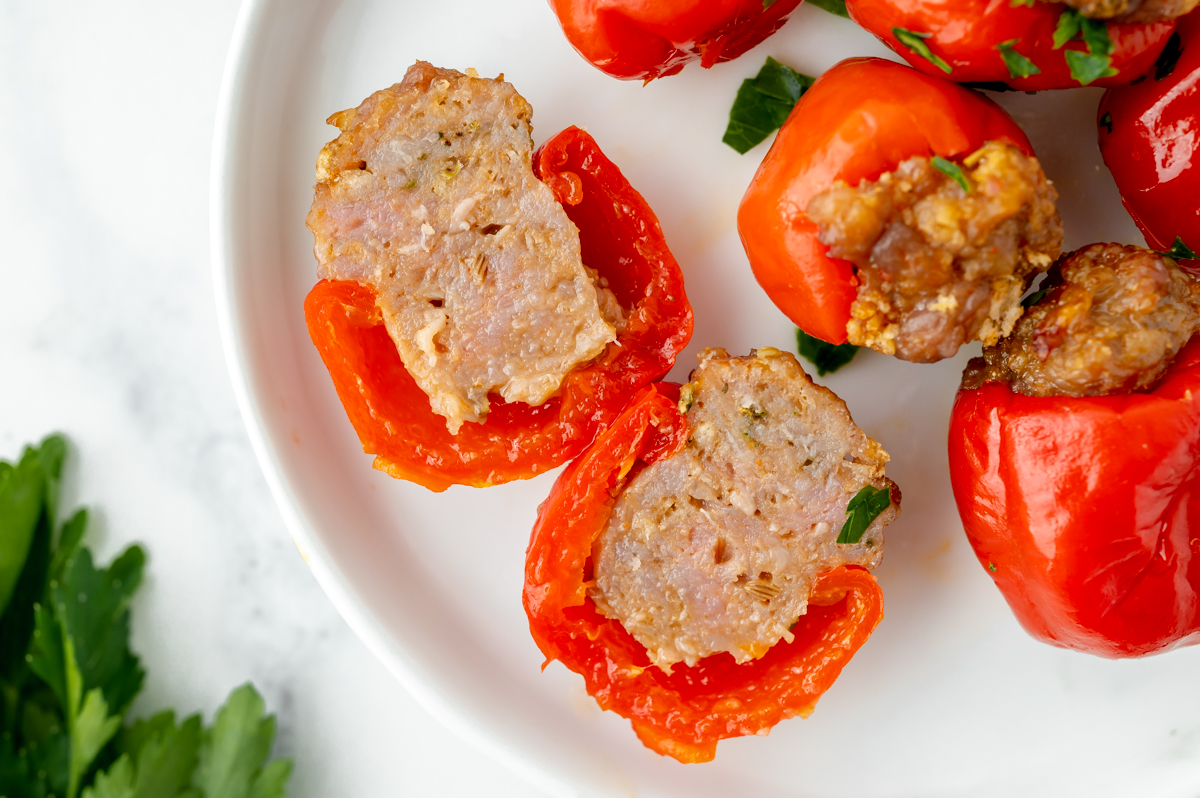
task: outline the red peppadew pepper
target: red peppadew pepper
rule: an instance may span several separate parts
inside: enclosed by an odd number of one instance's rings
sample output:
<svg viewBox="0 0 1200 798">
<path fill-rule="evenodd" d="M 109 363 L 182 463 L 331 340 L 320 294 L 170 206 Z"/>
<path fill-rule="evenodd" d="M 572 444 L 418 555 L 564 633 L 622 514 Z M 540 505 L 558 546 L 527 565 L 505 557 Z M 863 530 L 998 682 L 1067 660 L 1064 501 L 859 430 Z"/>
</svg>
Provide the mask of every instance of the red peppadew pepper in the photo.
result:
<svg viewBox="0 0 1200 798">
<path fill-rule="evenodd" d="M 1200 339 L 1184 347 L 1160 384 L 1150 392 L 1096 397 L 1033 397 L 1016 394 L 1003 383 L 987 383 L 977 389 L 960 391 L 953 408 L 948 439 L 952 488 L 969 539 L 979 559 L 1028 633 L 1045 642 L 1106 657 L 1140 656 L 1200 641 Z"/>
<path fill-rule="evenodd" d="M 858 284 L 850 261 L 827 256 L 828 247 L 818 240 L 819 227 L 805 214 L 810 200 L 840 180 L 853 187 L 863 180 L 873 180 L 913 156 L 953 158 L 970 154 L 989 141 L 1010 143 L 1032 156 L 1032 148 L 1023 132 L 999 106 L 980 94 L 950 82 L 928 76 L 899 64 L 875 58 L 856 58 L 840 62 L 820 77 L 798 102 L 755 175 L 737 213 L 739 234 L 756 278 L 773 302 L 804 332 L 834 344 L 844 343 Z"/>
<path fill-rule="evenodd" d="M 698 60 L 706 68 L 737 57 L 766 39 L 781 27 L 801 0 L 776 0 L 768 4 L 757 0 L 593 0 L 549 0 L 569 42 L 587 61 L 614 78 L 647 80 L 677 74 L 687 63 Z"/>
<path fill-rule="evenodd" d="M 1100 150 L 1118 186 L 1124 204 L 1153 250 L 1170 251 L 1178 237 L 1191 252 L 1200 252 L 1200 14 L 1193 12 L 1179 20 L 1177 36 L 1164 52 L 1154 71 L 1140 84 L 1107 91 L 1098 110 Z M 1191 265 L 1200 267 L 1200 261 L 1192 260 Z"/>
<path fill-rule="evenodd" d="M 1127 84 L 1149 71 L 1175 26 L 1174 22 L 1136 23 L 1109 23 L 1087 20 L 1066 5 L 1040 0 L 1025 2 L 993 2 L 982 0 L 846 0 L 850 17 L 922 72 L 960 82 L 1001 83 L 1023 91 L 1073 88 L 1081 85 L 1110 86 Z"/>
<path fill-rule="evenodd" d="M 740 665 L 727 653 L 705 657 L 694 668 L 679 662 L 669 675 L 651 664 L 645 649 L 617 621 L 603 617 L 586 594 L 588 561 L 594 542 L 610 515 L 616 495 L 637 467 L 669 456 L 684 447 L 688 433 L 687 421 L 677 408 L 678 386 L 662 383 L 646 387 L 589 449 L 567 467 L 540 508 L 527 553 L 523 598 L 532 634 L 548 663 L 555 659 L 584 677 L 587 690 L 603 708 L 628 718 L 641 741 L 650 749 L 683 762 L 711 761 L 720 739 L 765 732 L 783 719 L 807 715 L 883 617 L 883 595 L 870 572 L 854 566 L 840 567 L 817 577 L 806 612 L 793 629 L 794 642 L 779 641 L 762 658 Z"/>
<path fill-rule="evenodd" d="M 372 289 L 354 281 L 321 281 L 306 298 L 305 311 L 310 335 L 331 375 L 340 398 L 366 452 L 376 455 L 375 468 L 439 492 L 454 484 L 484 486 L 535 476 L 576 456 L 640 388 L 664 376 L 690 338 L 693 324 L 680 270 L 669 250 L 654 212 L 588 134 L 572 126 L 546 142 L 534 155 L 534 171 L 553 191 L 580 232 L 583 261 L 605 279 L 626 313 L 626 327 L 599 359 L 566 375 L 559 394 L 537 407 L 495 398 L 484 424 L 465 423 L 456 436 L 447 431 L 444 419 L 432 412 L 428 399 L 405 369 L 386 330 Z"/>
</svg>

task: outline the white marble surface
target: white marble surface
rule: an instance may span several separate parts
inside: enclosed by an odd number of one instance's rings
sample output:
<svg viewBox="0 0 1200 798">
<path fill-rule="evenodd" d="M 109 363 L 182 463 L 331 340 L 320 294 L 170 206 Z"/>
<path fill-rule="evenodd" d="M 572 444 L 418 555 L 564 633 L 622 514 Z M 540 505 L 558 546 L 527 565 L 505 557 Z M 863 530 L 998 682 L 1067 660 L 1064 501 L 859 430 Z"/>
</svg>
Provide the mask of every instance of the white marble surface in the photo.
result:
<svg viewBox="0 0 1200 798">
<path fill-rule="evenodd" d="M 253 679 L 280 721 L 276 752 L 296 760 L 291 796 L 538 796 L 539 792 L 461 743 L 418 706 L 359 642 L 324 597 L 290 540 L 255 462 L 232 396 L 217 333 L 208 251 L 208 170 L 216 100 L 238 0 L 0 0 L 0 150 L 5 156 L 0 197 L 0 457 L 11 459 L 23 443 L 60 429 L 72 442 L 65 501 L 92 509 L 91 544 L 104 561 L 132 541 L 145 543 L 150 557 L 148 580 L 134 603 L 133 644 L 149 672 L 134 714 L 167 707 L 210 714 L 234 686 Z"/>
</svg>

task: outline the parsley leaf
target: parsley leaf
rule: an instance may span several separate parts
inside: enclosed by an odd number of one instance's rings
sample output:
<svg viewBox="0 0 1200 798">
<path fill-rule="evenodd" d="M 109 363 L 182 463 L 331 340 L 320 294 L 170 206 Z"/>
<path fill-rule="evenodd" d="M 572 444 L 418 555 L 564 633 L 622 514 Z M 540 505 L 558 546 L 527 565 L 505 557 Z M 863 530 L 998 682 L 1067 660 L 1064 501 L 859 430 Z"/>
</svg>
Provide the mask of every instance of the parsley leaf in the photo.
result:
<svg viewBox="0 0 1200 798">
<path fill-rule="evenodd" d="M 1111 57 L 1089 54 L 1073 50 L 1067 50 L 1065 55 L 1072 77 L 1082 85 L 1085 86 L 1103 77 L 1110 77 L 1119 74 L 1117 70 L 1111 67 Z"/>
<path fill-rule="evenodd" d="M 768 8 L 776 2 L 776 0 L 762 0 L 762 6 L 764 9 Z"/>
<path fill-rule="evenodd" d="M 931 37 L 933 33 L 920 33 L 897 27 L 893 27 L 892 31 L 897 41 L 911 51 L 924 58 L 946 74 L 952 73 L 952 67 L 939 57 L 933 53 L 924 40 Z"/>
<path fill-rule="evenodd" d="M 875 519 L 890 506 L 890 488 L 876 488 L 867 484 L 849 502 L 847 508 L 847 518 L 836 541 L 839 544 L 858 544 L 866 530 Z"/>
<path fill-rule="evenodd" d="M 117 748 L 123 753 L 106 773 L 98 774 L 94 784 L 95 789 L 83 792 L 83 798 L 181 798 L 195 794 L 185 793 L 197 764 L 202 732 L 201 718 L 195 714 L 176 727 L 173 712 L 167 711 L 123 729 L 117 740 Z"/>
<path fill-rule="evenodd" d="M 849 19 L 849 16 L 845 0 L 807 0 L 808 3 L 824 10 L 830 13 Z"/>
<path fill-rule="evenodd" d="M 1080 16 L 1080 30 L 1082 38 L 1090 54 L 1100 56 L 1111 56 L 1114 46 L 1109 35 L 1107 24 L 1104 20 L 1097 20 Z"/>
<path fill-rule="evenodd" d="M 1154 77 L 1156 81 L 1161 81 L 1172 75 L 1182 51 L 1180 32 L 1174 31 L 1156 61 L 1154 67 Z"/>
<path fill-rule="evenodd" d="M 847 343 L 835 345 L 810 335 L 797 327 L 796 333 L 798 353 L 815 366 L 819 376 L 834 372 L 851 362 L 860 348 L 855 345 Z"/>
<path fill-rule="evenodd" d="M 291 771 L 291 763 L 287 760 L 276 760 L 264 766 L 275 736 L 275 721 L 273 716 L 263 717 L 265 707 L 261 698 L 251 685 L 247 684 L 236 689 L 217 713 L 212 730 L 204 735 L 199 754 L 199 763 L 192 783 L 204 798 L 281 798 Z"/>
<path fill-rule="evenodd" d="M 1200 256 L 1183 242 L 1182 238 L 1177 236 L 1171 249 L 1166 251 L 1158 251 L 1163 255 L 1170 257 L 1177 260 L 1183 260 L 1196 259 Z"/>
<path fill-rule="evenodd" d="M 1013 39 L 996 45 L 1012 79 L 1024 78 L 1039 74 L 1041 70 L 1027 57 L 1016 51 L 1015 46 L 1021 39 Z"/>
<path fill-rule="evenodd" d="M 1053 49 L 1060 49 L 1066 44 L 1080 35 L 1084 17 L 1076 10 L 1068 7 L 1063 10 L 1059 17 L 1053 37 Z"/>
<path fill-rule="evenodd" d="M 1045 297 L 1049 289 L 1047 288 L 1041 288 L 1020 301 L 1023 308 L 1027 309 L 1036 305 Z"/>
<path fill-rule="evenodd" d="M 743 155 L 764 140 L 786 121 L 792 109 L 806 90 L 812 85 L 815 79 L 798 72 L 768 56 L 764 65 L 755 77 L 742 82 L 731 108 L 729 122 L 722 141 Z"/>
<path fill-rule="evenodd" d="M 25 565 L 39 523 L 46 508 L 49 476 L 41 460 L 41 450 L 27 447 L 16 466 L 6 463 L 0 464 L 0 613 L 7 608 Z M 57 482 L 57 472 L 52 479 Z"/>
<path fill-rule="evenodd" d="M 932 165 L 955 181 L 963 190 L 964 192 L 969 194 L 971 190 L 971 185 L 960 167 L 953 162 L 939 156 L 934 156 L 931 160 Z"/>
</svg>

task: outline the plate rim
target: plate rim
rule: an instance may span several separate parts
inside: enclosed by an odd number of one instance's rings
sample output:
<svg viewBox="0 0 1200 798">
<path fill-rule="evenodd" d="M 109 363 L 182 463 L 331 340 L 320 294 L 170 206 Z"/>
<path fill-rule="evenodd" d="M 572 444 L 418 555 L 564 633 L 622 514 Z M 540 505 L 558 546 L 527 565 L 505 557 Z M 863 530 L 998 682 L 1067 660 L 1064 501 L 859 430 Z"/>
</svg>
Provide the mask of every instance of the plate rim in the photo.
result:
<svg viewBox="0 0 1200 798">
<path fill-rule="evenodd" d="M 579 796 L 578 789 L 559 778 L 513 747 L 502 745 L 468 709 L 421 676 L 397 651 L 400 642 L 385 630 L 316 535 L 284 478 L 276 451 L 268 439 L 265 424 L 250 387 L 244 343 L 246 336 L 235 311 L 238 295 L 234 277 L 238 266 L 234 240 L 233 210 L 236 204 L 237 174 L 233 164 L 244 122 L 242 108 L 247 81 L 252 78 L 251 57 L 277 5 L 273 0 L 241 0 L 223 70 L 214 123 L 209 175 L 209 243 L 216 313 L 222 349 L 234 397 L 259 468 L 299 554 L 334 608 L 364 645 L 426 712 L 461 740 L 543 792 L 558 796 Z"/>
</svg>

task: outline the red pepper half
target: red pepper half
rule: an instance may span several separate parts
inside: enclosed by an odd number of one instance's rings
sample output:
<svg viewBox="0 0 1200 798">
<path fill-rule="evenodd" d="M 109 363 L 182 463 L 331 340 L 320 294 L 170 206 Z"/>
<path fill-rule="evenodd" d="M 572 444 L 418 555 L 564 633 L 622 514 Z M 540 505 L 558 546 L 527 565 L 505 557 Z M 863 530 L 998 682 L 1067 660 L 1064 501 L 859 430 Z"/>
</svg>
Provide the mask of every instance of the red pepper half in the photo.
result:
<svg viewBox="0 0 1200 798">
<path fill-rule="evenodd" d="M 851 262 L 826 255 L 828 248 L 818 240 L 819 227 L 806 216 L 808 201 L 840 180 L 851 186 L 895 169 L 902 161 L 915 156 L 952 158 L 972 153 L 988 141 L 1008 142 L 1032 156 L 1031 144 L 1019 127 L 999 106 L 979 93 L 880 58 L 855 58 L 840 62 L 820 77 L 798 102 L 753 179 L 740 205 L 737 228 L 756 278 L 773 302 L 806 333 L 837 345 L 847 340 L 846 326 L 858 287 Z"/>
<path fill-rule="evenodd" d="M 664 376 L 691 336 L 693 322 L 680 268 L 668 249 L 655 214 L 588 134 L 572 126 L 545 143 L 534 155 L 534 172 L 551 188 L 580 232 L 583 262 L 604 277 L 626 314 L 626 327 L 597 360 L 568 374 L 558 395 L 537 407 L 491 397 L 491 408 L 484 423 L 465 423 L 456 436 L 447 431 L 444 419 L 432 411 L 427 397 L 407 372 L 385 328 L 371 288 L 351 281 L 322 281 L 307 295 L 305 311 L 311 338 L 319 350 L 365 452 L 376 455 L 375 468 L 438 492 L 453 484 L 484 486 L 535 476 L 576 456 L 641 387 Z"/>
<path fill-rule="evenodd" d="M 1161 383 L 1151 392 L 1097 397 L 1030 397 L 1013 393 L 1006 384 L 994 383 L 958 392 L 949 431 L 949 458 L 953 491 L 968 537 L 978 557 L 1027 631 L 1045 642 L 1106 657 L 1140 656 L 1200 641 L 1200 339 L 1194 339 L 1181 352 Z"/>
<path fill-rule="evenodd" d="M 688 63 L 698 60 L 706 69 L 720 62 L 732 60 L 763 41 L 782 26 L 801 0 L 776 0 L 768 4 L 760 0 L 657 0 L 550 0 L 550 4 L 572 46 L 587 60 L 602 71 L 617 78 L 648 80 L 676 74 Z"/>
<path fill-rule="evenodd" d="M 870 572 L 854 566 L 839 567 L 816 579 L 807 610 L 793 629 L 794 642 L 779 641 L 761 658 L 739 666 L 727 652 L 704 658 L 694 668 L 679 662 L 669 675 L 651 665 L 645 649 L 615 620 L 603 617 L 587 595 L 592 544 L 602 530 L 623 485 L 640 467 L 680 451 L 688 435 L 687 421 L 677 408 L 678 386 L 662 383 L 646 387 L 604 434 L 565 470 L 540 508 L 527 553 L 524 598 L 532 635 L 549 662 L 556 659 L 584 677 L 587 690 L 603 708 L 628 718 L 641 741 L 650 749 L 683 762 L 711 761 L 721 738 L 764 733 L 784 718 L 807 715 L 883 617 L 883 595 Z"/>
<path fill-rule="evenodd" d="M 1178 58 L 1171 70 L 1169 60 L 1139 84 L 1107 91 L 1098 110 L 1100 150 L 1118 186 L 1124 204 L 1153 250 L 1170 251 L 1177 237 L 1194 252 L 1200 252 L 1200 13 L 1192 12 L 1178 21 L 1178 39 L 1168 50 L 1177 48 Z M 1200 268 L 1200 261 L 1192 260 L 1189 265 Z"/>
<path fill-rule="evenodd" d="M 1075 88 L 1085 84 L 1078 77 L 1097 75 L 1085 85 L 1106 86 L 1125 85 L 1148 72 L 1174 29 L 1175 22 L 1106 24 L 1110 48 L 1107 65 L 1113 74 L 1102 73 L 1104 55 L 1097 54 L 1092 62 L 1087 43 L 1077 38 L 1055 49 L 1054 37 L 1063 13 L 1076 13 L 1064 5 L 1043 0 L 1018 2 L 987 0 L 846 0 L 850 17 L 922 72 L 960 82 L 1001 83 L 1023 91 Z M 1075 76 L 1069 58 L 1075 60 Z"/>
</svg>

